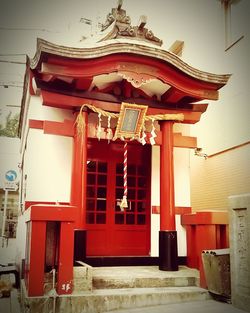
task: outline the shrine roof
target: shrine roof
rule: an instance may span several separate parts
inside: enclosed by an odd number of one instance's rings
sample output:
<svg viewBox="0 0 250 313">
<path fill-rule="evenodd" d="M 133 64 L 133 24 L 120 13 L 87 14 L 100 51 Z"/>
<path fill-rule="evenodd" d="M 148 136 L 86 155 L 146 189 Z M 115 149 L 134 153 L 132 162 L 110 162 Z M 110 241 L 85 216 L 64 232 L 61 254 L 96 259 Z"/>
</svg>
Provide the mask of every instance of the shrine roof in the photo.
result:
<svg viewBox="0 0 250 313">
<path fill-rule="evenodd" d="M 125 54 L 136 55 L 142 57 L 149 57 L 168 64 L 184 74 L 192 77 L 198 80 L 218 85 L 218 89 L 226 84 L 231 75 L 229 74 L 215 74 L 197 69 L 185 62 L 177 55 L 158 46 L 140 41 L 120 38 L 118 39 L 111 39 L 109 40 L 87 45 L 81 48 L 58 45 L 39 38 L 37 40 L 37 49 L 34 58 L 28 58 L 28 63 L 31 69 L 35 69 L 40 66 L 41 62 L 49 55 L 66 58 L 68 59 L 89 60 L 116 54 Z"/>
<path fill-rule="evenodd" d="M 230 74 L 217 74 L 204 71 L 193 67 L 181 59 L 180 54 L 184 42 L 176 41 L 168 50 L 162 46 L 162 40 L 155 36 L 152 31 L 146 28 L 146 17 L 142 16 L 137 26 L 131 25 L 131 21 L 125 10 L 121 8 L 123 2 L 119 0 L 117 8 L 113 8 L 107 16 L 106 22 L 102 26 L 101 30 L 93 39 L 78 41 L 78 48 L 54 43 L 38 38 L 36 52 L 33 58 L 27 57 L 25 80 L 23 94 L 20 124 L 22 123 L 27 92 L 41 96 L 44 105 L 60 108 L 77 110 L 84 103 L 90 103 L 103 109 L 108 109 L 113 112 L 119 112 L 121 103 L 126 102 L 147 105 L 154 114 L 171 113 L 184 113 L 184 123 L 195 123 L 199 121 L 202 114 L 206 111 L 208 104 L 199 102 L 205 100 L 218 100 L 220 88 L 227 84 Z"/>
</svg>

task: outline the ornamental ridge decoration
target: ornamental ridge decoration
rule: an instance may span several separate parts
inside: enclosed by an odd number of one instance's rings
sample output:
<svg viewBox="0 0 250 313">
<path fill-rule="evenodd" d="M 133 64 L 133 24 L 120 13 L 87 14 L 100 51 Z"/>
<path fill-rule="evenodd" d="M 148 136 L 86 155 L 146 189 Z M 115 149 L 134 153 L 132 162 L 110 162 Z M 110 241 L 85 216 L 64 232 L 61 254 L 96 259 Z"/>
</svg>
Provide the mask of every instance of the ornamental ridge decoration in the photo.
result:
<svg viewBox="0 0 250 313">
<path fill-rule="evenodd" d="M 130 17 L 126 14 L 126 10 L 122 9 L 122 5 L 123 1 L 122 0 L 118 0 L 118 4 L 117 8 L 112 8 L 111 13 L 107 14 L 106 20 L 101 29 L 102 32 L 106 30 L 113 25 L 112 30 L 100 41 L 111 39 L 115 39 L 127 37 L 127 38 L 140 40 L 152 43 L 161 46 L 163 42 L 162 40 L 155 36 L 153 32 L 145 27 L 147 21 L 147 17 L 143 14 L 140 18 L 139 25 L 135 26 L 132 26 Z"/>
</svg>

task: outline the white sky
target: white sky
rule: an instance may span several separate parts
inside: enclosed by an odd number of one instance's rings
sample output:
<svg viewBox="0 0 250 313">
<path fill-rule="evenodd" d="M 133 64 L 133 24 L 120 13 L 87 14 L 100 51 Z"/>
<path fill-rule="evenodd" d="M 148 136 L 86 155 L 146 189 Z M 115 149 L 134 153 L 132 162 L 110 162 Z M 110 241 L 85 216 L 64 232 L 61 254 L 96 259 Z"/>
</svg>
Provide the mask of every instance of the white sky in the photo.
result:
<svg viewBox="0 0 250 313">
<path fill-rule="evenodd" d="M 20 53 L 26 53 L 34 51 L 35 43 L 33 39 L 37 37 L 50 38 L 56 38 L 57 41 L 62 34 L 72 36 L 72 41 L 78 41 L 81 37 L 81 33 L 84 34 L 90 32 L 90 26 L 82 25 L 79 23 L 81 16 L 97 22 L 98 18 L 100 22 L 104 22 L 107 14 L 109 13 L 112 7 L 116 7 L 118 1 L 114 0 L 93 0 L 89 1 L 83 0 L 14 0 L 1 0 L 0 24 L 1 50 L 6 53 L 16 50 Z M 188 7 L 184 5 L 190 1 L 175 0 L 173 5 L 173 0 L 157 0 L 153 1 L 149 0 L 124 0 L 123 8 L 126 9 L 132 20 L 132 24 L 137 24 L 140 15 L 148 15 L 148 26 L 154 25 L 154 30 L 155 34 L 164 30 L 169 29 L 171 25 L 175 25 L 178 29 L 178 23 L 173 17 L 179 18 L 182 11 L 185 11 L 182 15 L 182 19 L 185 23 L 185 12 L 188 14 Z M 168 36 L 170 36 L 172 31 L 168 31 Z M 167 34 L 164 31 L 163 35 Z M 205 2 L 203 0 L 198 1 Z"/>
</svg>

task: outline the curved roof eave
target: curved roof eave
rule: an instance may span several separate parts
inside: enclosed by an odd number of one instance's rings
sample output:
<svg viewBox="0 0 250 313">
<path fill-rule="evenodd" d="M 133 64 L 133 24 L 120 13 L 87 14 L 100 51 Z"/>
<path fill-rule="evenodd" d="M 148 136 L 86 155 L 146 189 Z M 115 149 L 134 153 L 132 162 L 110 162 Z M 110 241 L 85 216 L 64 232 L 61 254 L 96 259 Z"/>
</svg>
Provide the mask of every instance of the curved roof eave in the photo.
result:
<svg viewBox="0 0 250 313">
<path fill-rule="evenodd" d="M 96 43 L 82 48 L 69 47 L 55 44 L 39 38 L 37 40 L 37 50 L 34 58 L 29 58 L 30 66 L 31 69 L 35 69 L 39 63 L 42 55 L 44 53 L 61 56 L 63 57 L 77 59 L 91 59 L 113 54 L 124 53 L 134 54 L 153 58 L 168 63 L 185 74 L 199 80 L 211 83 L 218 84 L 222 86 L 226 84 L 231 75 L 232 74 L 215 74 L 199 70 L 191 66 L 185 62 L 176 55 L 171 52 L 155 46 L 154 45 L 142 43 L 134 40 L 114 39 L 108 41 Z"/>
</svg>

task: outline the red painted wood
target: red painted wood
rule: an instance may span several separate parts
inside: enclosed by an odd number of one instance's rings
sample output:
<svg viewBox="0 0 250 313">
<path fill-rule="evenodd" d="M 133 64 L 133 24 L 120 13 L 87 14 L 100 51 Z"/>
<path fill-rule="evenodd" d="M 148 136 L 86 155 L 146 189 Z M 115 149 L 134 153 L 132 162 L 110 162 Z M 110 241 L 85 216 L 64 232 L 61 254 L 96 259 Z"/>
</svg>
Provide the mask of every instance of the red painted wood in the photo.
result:
<svg viewBox="0 0 250 313">
<path fill-rule="evenodd" d="M 49 134 L 65 136 L 73 137 L 74 135 L 74 122 L 70 120 L 64 120 L 64 122 L 46 121 L 29 119 L 29 128 L 38 129 L 43 129 L 43 130 L 45 134 Z"/>
<path fill-rule="evenodd" d="M 76 219 L 76 207 L 72 206 L 56 205 L 52 205 L 36 204 L 38 205 L 33 205 L 29 208 L 30 212 L 31 213 L 27 216 L 26 221 L 75 221 Z"/>
<path fill-rule="evenodd" d="M 29 128 L 38 129 L 43 129 L 44 125 L 44 121 L 40 120 L 29 119 Z"/>
<path fill-rule="evenodd" d="M 143 188 L 135 187 L 131 188 L 130 179 L 137 181 L 143 177 L 139 174 L 131 174 L 128 169 L 128 202 L 133 202 L 136 207 L 141 200 L 130 198 L 130 190 L 134 190 L 135 195 L 143 189 L 147 188 L 146 196 L 143 201 L 146 207 L 144 212 L 135 209 L 135 213 L 129 211 L 121 212 L 118 206 L 116 206 L 116 188 L 122 192 L 119 198 L 122 198 L 123 190 L 122 178 L 118 187 L 117 184 L 117 177 L 123 178 L 123 171 L 120 175 L 116 173 L 116 164 L 123 164 L 123 143 L 112 143 L 108 144 L 104 141 L 91 140 L 88 146 L 88 160 L 93 160 L 89 164 L 95 166 L 101 162 L 107 164 L 107 172 L 103 173 L 98 171 L 98 167 L 93 170 L 88 172 L 88 183 L 87 187 L 91 190 L 96 190 L 97 195 L 87 193 L 87 201 L 94 201 L 98 196 L 98 188 L 106 188 L 106 210 L 94 209 L 90 210 L 87 205 L 87 213 L 97 217 L 98 214 L 103 214 L 107 217 L 105 223 L 100 224 L 96 223 L 89 223 L 87 218 L 86 230 L 87 228 L 87 256 L 116 256 L 149 255 L 150 246 L 150 169 L 151 165 L 150 156 L 150 147 L 133 144 L 128 144 L 128 166 L 136 166 L 145 165 L 148 170 L 149 175 L 146 175 L 147 187 Z M 146 224 L 116 224 L 115 220 L 119 214 L 122 219 L 122 215 L 125 220 L 133 215 L 136 221 L 140 214 L 144 215 L 146 220 Z M 102 176 L 107 177 L 107 181 L 99 184 L 98 181 Z"/>
<path fill-rule="evenodd" d="M 26 265 L 27 285 L 27 290 L 28 296 L 42 296 L 44 292 L 44 267 L 45 253 L 46 231 L 46 221 L 34 221 L 30 222 L 31 224 L 30 249 L 29 253 L 27 253 L 29 257 L 26 261 L 30 265 Z"/>
<path fill-rule="evenodd" d="M 28 73 L 29 73 L 29 91 L 30 95 L 35 95 L 35 93 L 32 82 L 34 77 L 34 74 L 30 69 Z"/>
<path fill-rule="evenodd" d="M 44 105 L 55 107 L 57 108 L 70 109 L 77 107 L 81 107 L 85 103 L 90 104 L 102 109 L 109 111 L 116 112 L 120 112 L 120 103 L 113 103 L 106 101 L 95 100 L 83 98 L 79 98 L 72 96 L 66 95 L 50 92 L 43 90 L 41 90 L 42 97 Z M 180 113 L 184 114 L 184 118 L 183 123 L 193 124 L 199 121 L 201 117 L 202 112 L 190 112 L 186 110 L 176 109 L 178 110 L 172 109 L 164 109 L 148 108 L 147 113 L 148 115 L 155 114 L 173 114 Z"/>
<path fill-rule="evenodd" d="M 202 262 L 202 251 L 207 250 L 221 249 L 229 247 L 228 226 L 228 212 L 198 212 L 191 214 L 185 214 L 181 216 L 181 221 L 182 225 L 186 227 L 187 241 L 187 264 L 188 266 L 196 268 L 200 270 L 200 283 L 201 287 L 205 288 L 207 287 L 205 277 L 204 270 Z"/>
<path fill-rule="evenodd" d="M 53 134 L 57 135 L 73 137 L 74 135 L 74 121 L 68 120 L 64 120 L 64 122 L 46 121 L 44 121 L 44 127 L 43 127 L 45 135 L 46 134 Z"/>
<path fill-rule="evenodd" d="M 179 101 L 185 96 L 185 92 L 184 94 L 183 92 L 176 89 L 172 87 L 173 88 L 168 89 L 162 96 L 162 98 L 161 96 L 162 101 L 166 101 L 172 103 L 174 103 Z"/>
<path fill-rule="evenodd" d="M 32 205 L 26 213 L 27 231 L 26 263 L 25 274 L 25 280 L 29 296 L 42 296 L 44 292 L 44 274 L 46 242 L 46 223 L 49 221 L 55 221 L 60 223 L 60 233 L 58 270 L 57 289 L 58 294 L 68 294 L 72 292 L 73 266 L 74 233 L 73 228 L 77 212 L 76 207 L 55 205 L 43 205 Z"/>
<path fill-rule="evenodd" d="M 41 204 L 48 206 L 46 205 L 56 205 L 56 202 L 52 202 L 38 201 L 25 201 L 24 208 L 25 206 L 25 210 L 26 210 L 31 206 L 40 204 L 38 205 L 42 205 Z M 60 202 L 59 204 L 64 206 L 68 206 L 70 204 L 65 202 Z"/>
<path fill-rule="evenodd" d="M 202 99 L 217 99 L 218 95 L 217 91 L 221 85 L 219 84 L 198 80 L 180 71 L 166 62 L 144 56 L 124 54 L 115 54 L 90 60 L 75 60 L 63 58 L 49 57 L 47 62 L 44 66 L 42 70 L 45 74 L 63 75 L 77 78 L 78 77 L 84 77 L 94 76 L 100 74 L 115 72 L 120 71 L 118 70 L 136 71 L 143 74 L 153 75 L 168 84 L 186 93 L 190 96 L 196 96 Z"/>
<path fill-rule="evenodd" d="M 86 221 L 86 175 L 87 153 L 87 133 L 88 117 L 87 112 L 82 112 L 82 116 L 84 121 L 85 126 L 85 130 L 81 136 L 77 134 L 77 130 L 75 130 L 74 142 L 73 159 L 72 169 L 71 192 L 71 197 L 70 204 L 78 208 L 78 214 L 75 226 L 76 229 L 85 229 Z"/>
<path fill-rule="evenodd" d="M 132 85 L 125 80 L 123 80 L 123 89 L 124 95 L 126 98 L 130 98 L 132 93 Z"/>
<path fill-rule="evenodd" d="M 71 294 L 73 290 L 73 260 L 74 242 L 74 238 L 73 223 L 67 222 L 62 222 L 60 226 L 60 230 L 59 253 L 58 271 L 57 288 L 57 292 L 59 295 L 66 294 Z"/>
<path fill-rule="evenodd" d="M 77 80 L 76 81 L 76 86 L 75 84 L 76 89 L 85 90 L 89 89 L 89 86 L 90 88 L 92 82 L 92 78 L 81 78 Z"/>
<path fill-rule="evenodd" d="M 41 90 L 41 94 L 43 103 L 45 105 L 54 107 L 59 108 L 68 109 L 72 109 L 72 107 L 80 107 L 84 104 L 82 103 L 92 103 L 87 101 L 90 101 L 85 99 L 66 95 L 50 92 L 43 90 Z"/>
<path fill-rule="evenodd" d="M 160 231 L 170 231 L 175 230 L 175 211 L 174 188 L 174 182 L 173 145 L 173 121 L 165 121 L 160 124 L 162 132 L 162 144 L 160 148 L 160 207 L 161 205 L 160 214 Z"/>
<path fill-rule="evenodd" d="M 74 121 L 68 120 L 64 120 L 64 122 L 47 121 L 35 120 L 31 120 L 30 118 L 29 123 L 29 128 L 39 129 L 43 129 L 45 134 L 49 134 L 65 136 L 73 137 L 74 135 Z M 197 137 L 183 136 L 180 134 L 174 133 L 174 146 L 177 147 L 193 148 L 197 147 Z M 161 145 L 162 139 L 162 135 L 161 131 L 157 131 L 157 137 L 155 138 L 156 144 L 157 145 Z M 146 133 L 147 137 L 146 138 L 147 143 L 150 143 L 150 139 L 151 135 L 150 133 Z M 90 134 L 89 138 L 96 138 L 95 131 L 94 129 L 94 131 L 90 133 Z M 93 133 L 93 137 L 91 135 Z M 92 126 L 95 127 L 95 125 Z"/>
<path fill-rule="evenodd" d="M 197 253 L 196 242 L 196 227 L 192 225 L 187 225 L 185 226 L 186 230 L 187 250 L 187 265 L 192 268 L 197 268 L 198 270 L 199 266 L 198 267 L 199 262 Z"/>
<path fill-rule="evenodd" d="M 177 214 L 181 215 L 191 213 L 192 209 L 191 207 L 175 207 L 175 214 Z M 160 206 L 152 206 L 152 213 L 155 214 L 160 214 Z"/>
<path fill-rule="evenodd" d="M 224 211 L 225 212 L 214 212 L 216 211 L 211 212 L 207 211 L 208 212 L 198 212 L 191 214 L 186 214 L 182 216 L 182 220 L 181 221 L 182 225 L 189 225 L 194 224 L 192 225 L 203 224 L 227 224 L 229 223 L 229 219 L 228 212 Z"/>
</svg>

